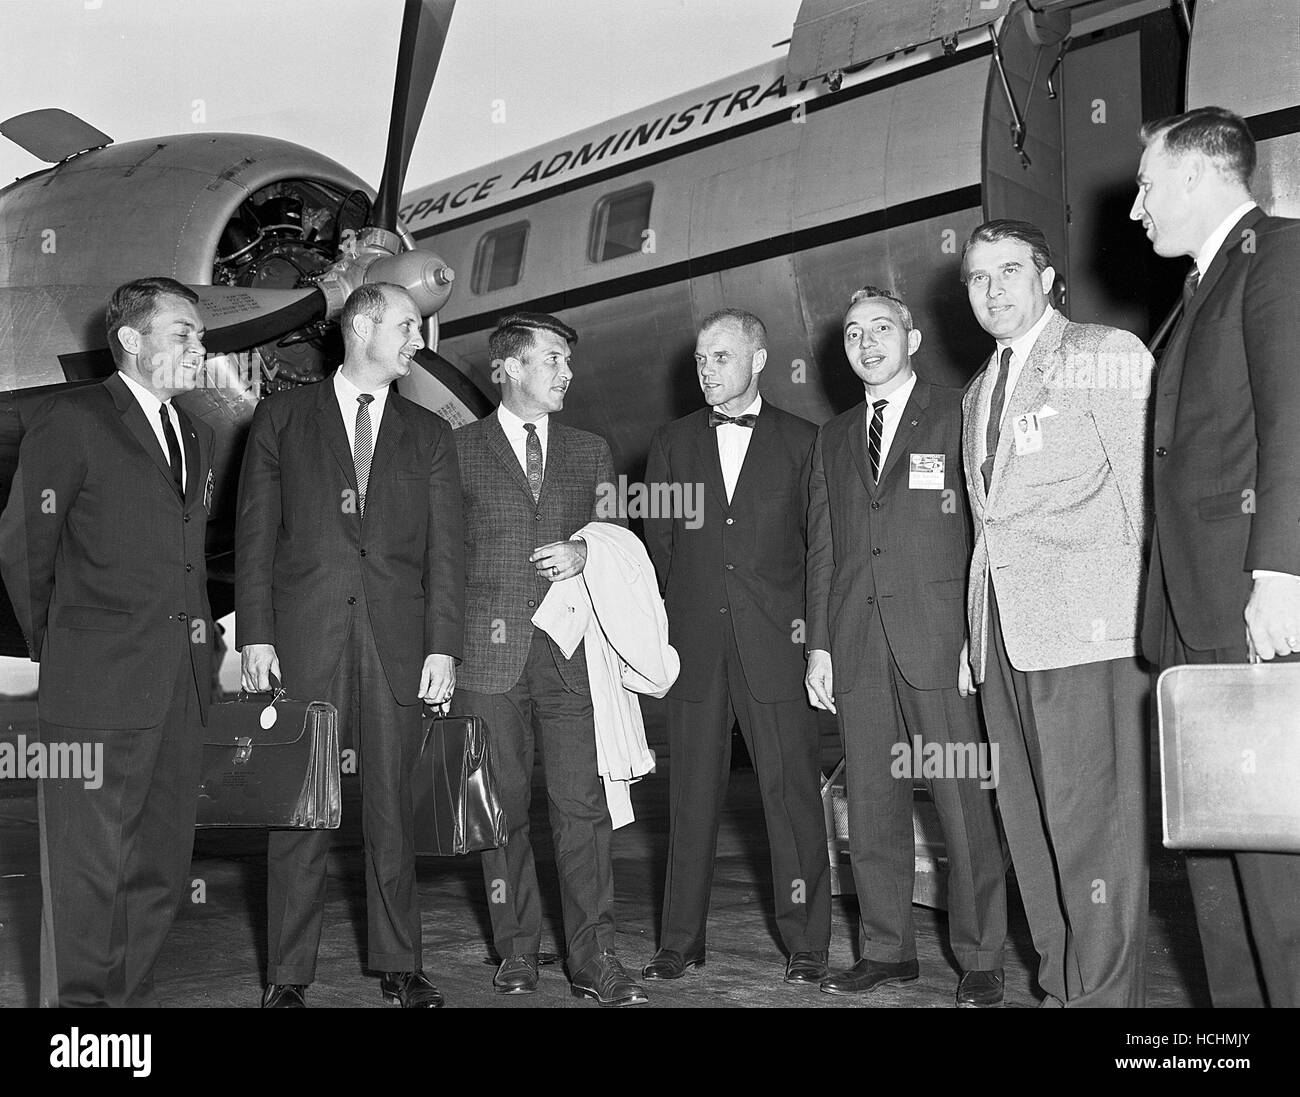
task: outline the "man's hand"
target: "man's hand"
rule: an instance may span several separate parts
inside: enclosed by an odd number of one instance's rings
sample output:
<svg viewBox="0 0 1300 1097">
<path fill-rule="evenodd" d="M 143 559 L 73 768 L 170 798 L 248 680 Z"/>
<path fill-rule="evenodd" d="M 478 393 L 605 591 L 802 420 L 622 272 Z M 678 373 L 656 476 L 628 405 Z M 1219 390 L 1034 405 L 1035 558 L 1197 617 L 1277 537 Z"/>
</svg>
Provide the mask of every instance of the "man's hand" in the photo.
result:
<svg viewBox="0 0 1300 1097">
<path fill-rule="evenodd" d="M 960 696 L 964 698 L 974 696 L 977 691 L 974 674 L 969 659 L 969 643 L 967 639 L 963 644 L 959 657 L 958 678 L 958 691 Z"/>
<path fill-rule="evenodd" d="M 271 690 L 270 676 L 273 675 L 283 683 L 277 654 L 273 644 L 247 644 L 241 650 L 241 688 L 247 692 L 267 692 Z"/>
<path fill-rule="evenodd" d="M 1256 577 L 1245 612 L 1248 649 L 1252 646 L 1259 659 L 1266 661 L 1278 656 L 1300 651 L 1300 579 L 1289 575 Z"/>
<path fill-rule="evenodd" d="M 433 653 L 428 655 L 423 663 L 418 693 L 420 697 L 425 703 L 435 706 L 444 705 L 449 702 L 455 687 L 455 659 L 451 656 Z"/>
<path fill-rule="evenodd" d="M 833 671 L 830 653 L 821 649 L 815 649 L 809 652 L 805 681 L 809 702 L 813 707 L 834 713 L 837 711 L 833 700 Z"/>
<path fill-rule="evenodd" d="M 557 582 L 580 574 L 584 569 L 587 556 L 587 547 L 583 539 L 577 539 L 552 543 L 538 547 L 529 558 L 538 572 L 552 582 Z"/>
</svg>

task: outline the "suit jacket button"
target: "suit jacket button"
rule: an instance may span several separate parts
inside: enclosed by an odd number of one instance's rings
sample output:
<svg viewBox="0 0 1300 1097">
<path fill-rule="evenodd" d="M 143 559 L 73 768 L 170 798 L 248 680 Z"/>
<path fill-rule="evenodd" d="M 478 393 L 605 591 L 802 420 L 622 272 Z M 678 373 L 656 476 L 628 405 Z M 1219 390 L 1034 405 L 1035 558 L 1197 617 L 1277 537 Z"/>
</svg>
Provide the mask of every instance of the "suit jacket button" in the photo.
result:
<svg viewBox="0 0 1300 1097">
<path fill-rule="evenodd" d="M 868 596 L 866 599 L 866 604 L 873 605 L 875 600 L 873 596 Z"/>
<path fill-rule="evenodd" d="M 535 600 L 529 599 L 526 604 L 528 608 L 535 608 L 536 604 Z"/>
<path fill-rule="evenodd" d="M 188 562 L 185 566 L 185 570 L 188 574 L 193 571 L 193 565 Z"/>
<path fill-rule="evenodd" d="M 188 620 L 188 615 L 183 612 L 176 614 L 176 619 L 181 622 L 184 622 Z"/>
<path fill-rule="evenodd" d="M 1155 456 L 1159 458 L 1163 458 L 1167 455 L 1167 451 L 1165 447 L 1160 446 L 1155 449 Z"/>
<path fill-rule="evenodd" d="M 347 605 L 355 605 L 357 601 L 356 596 L 349 596 L 347 599 Z"/>
<path fill-rule="evenodd" d="M 881 553 L 881 549 L 878 547 L 872 547 L 872 556 L 879 556 Z"/>
<path fill-rule="evenodd" d="M 186 523 L 190 522 L 191 518 L 190 513 L 185 513 L 183 516 L 183 521 Z"/>
<path fill-rule="evenodd" d="M 725 520 L 725 524 L 730 525 L 734 524 L 734 518 L 729 517 Z"/>
<path fill-rule="evenodd" d="M 724 615 L 728 613 L 728 609 L 726 607 L 722 607 L 721 609 L 720 607 L 720 613 Z"/>
<path fill-rule="evenodd" d="M 872 501 L 869 508 L 873 510 L 877 510 L 881 507 L 878 501 Z"/>
<path fill-rule="evenodd" d="M 367 557 L 367 550 L 364 548 L 359 549 L 361 557 Z"/>
<path fill-rule="evenodd" d="M 540 512 L 536 512 L 535 515 L 535 521 L 540 522 L 542 521 L 542 516 Z"/>
<path fill-rule="evenodd" d="M 725 563 L 725 569 L 729 571 L 735 569 L 735 565 L 730 563 Z"/>
</svg>

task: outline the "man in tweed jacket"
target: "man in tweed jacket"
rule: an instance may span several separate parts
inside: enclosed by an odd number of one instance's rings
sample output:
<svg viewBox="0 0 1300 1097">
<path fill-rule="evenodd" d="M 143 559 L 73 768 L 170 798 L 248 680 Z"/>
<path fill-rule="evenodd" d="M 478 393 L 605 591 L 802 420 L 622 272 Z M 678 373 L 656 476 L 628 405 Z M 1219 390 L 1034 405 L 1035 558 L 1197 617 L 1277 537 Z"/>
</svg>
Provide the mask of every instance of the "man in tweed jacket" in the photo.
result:
<svg viewBox="0 0 1300 1097">
<path fill-rule="evenodd" d="M 999 805 L 1035 947 L 1040 955 L 1039 982 L 1053 1006 L 1141 1006 L 1147 905 L 1145 700 L 1149 678 L 1136 656 L 1147 519 L 1144 489 L 1144 449 L 1152 360 L 1136 336 L 1111 328 L 1069 322 L 1048 303 L 1055 276 L 1042 230 L 1024 221 L 991 221 L 973 231 L 963 255 L 963 277 L 975 317 L 997 341 L 996 351 L 968 388 L 963 401 L 964 464 L 975 535 L 968 593 L 970 659 L 981 693 L 989 738 L 1000 747 Z"/>
<path fill-rule="evenodd" d="M 583 525 L 603 517 L 600 506 L 615 478 L 610 450 L 603 438 L 553 422 L 571 381 L 570 346 L 578 335 L 555 317 L 520 312 L 503 317 L 488 341 L 503 393 L 496 413 L 457 430 L 466 532 L 467 574 L 465 652 L 452 705 L 454 713 L 482 715 L 488 726 L 508 830 L 507 845 L 481 854 L 495 947 L 502 960 L 493 984 L 502 994 L 536 991 L 541 924 L 538 882 L 528 831 L 535 745 L 543 755 L 573 992 L 611 1006 L 644 1003 L 645 992 L 628 978 L 613 952 L 614 936 L 611 825 L 598 772 L 592 703 L 582 645 L 568 659 L 532 620 L 551 583 L 580 574 L 586 562 L 586 544 L 568 538 Z"/>
</svg>

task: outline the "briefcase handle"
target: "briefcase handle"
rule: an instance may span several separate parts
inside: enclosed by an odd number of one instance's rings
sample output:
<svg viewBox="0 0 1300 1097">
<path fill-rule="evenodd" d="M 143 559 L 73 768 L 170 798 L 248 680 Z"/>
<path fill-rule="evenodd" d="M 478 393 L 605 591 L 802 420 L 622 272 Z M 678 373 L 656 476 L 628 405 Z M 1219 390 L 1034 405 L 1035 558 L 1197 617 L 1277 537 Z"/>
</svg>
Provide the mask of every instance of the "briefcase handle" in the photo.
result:
<svg viewBox="0 0 1300 1097">
<path fill-rule="evenodd" d="M 267 691 L 247 691 L 241 688 L 237 695 L 237 700 L 241 702 L 267 696 L 271 697 L 268 707 L 273 706 L 279 701 L 285 698 L 285 692 L 278 677 L 274 673 L 270 673 L 269 678 L 271 689 Z"/>
</svg>

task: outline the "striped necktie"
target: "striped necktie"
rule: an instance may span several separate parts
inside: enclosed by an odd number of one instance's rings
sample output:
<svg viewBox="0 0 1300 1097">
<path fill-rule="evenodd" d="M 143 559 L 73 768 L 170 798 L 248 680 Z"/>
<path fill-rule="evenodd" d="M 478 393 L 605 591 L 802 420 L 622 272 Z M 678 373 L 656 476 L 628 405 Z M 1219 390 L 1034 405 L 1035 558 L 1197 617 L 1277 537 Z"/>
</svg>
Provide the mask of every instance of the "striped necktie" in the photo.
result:
<svg viewBox="0 0 1300 1097">
<path fill-rule="evenodd" d="M 373 452 L 373 434 L 369 406 L 374 398 L 372 394 L 362 393 L 356 397 L 358 405 L 356 416 L 353 448 L 354 464 L 359 496 L 358 501 L 359 514 L 364 515 L 365 502 Z"/>
<path fill-rule="evenodd" d="M 872 415 L 868 431 L 868 449 L 873 480 L 878 484 L 880 476 L 884 412 L 888 404 L 888 400 L 880 399 L 873 404 Z"/>
</svg>

